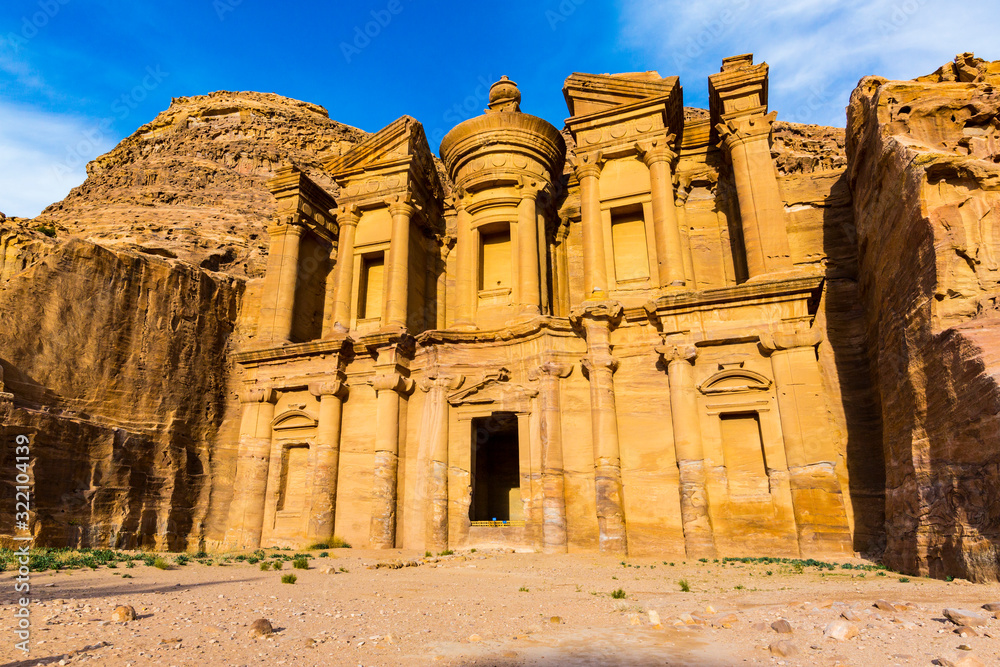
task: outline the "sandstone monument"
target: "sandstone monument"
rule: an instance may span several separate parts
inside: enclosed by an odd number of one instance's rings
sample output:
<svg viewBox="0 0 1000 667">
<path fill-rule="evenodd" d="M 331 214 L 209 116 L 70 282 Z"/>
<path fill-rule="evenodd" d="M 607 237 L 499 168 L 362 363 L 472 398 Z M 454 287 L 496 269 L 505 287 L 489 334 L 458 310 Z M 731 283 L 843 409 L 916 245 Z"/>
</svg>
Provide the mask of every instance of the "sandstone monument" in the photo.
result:
<svg viewBox="0 0 1000 667">
<path fill-rule="evenodd" d="M 1000 575 L 997 445 L 1000 441 L 999 231 L 996 193 L 1000 188 L 999 66 L 964 54 L 931 76 L 904 83 L 865 78 L 851 98 L 847 130 L 779 122 L 768 106 L 768 66 L 746 55 L 727 58 L 709 79 L 710 109 L 685 108 L 680 80 L 653 72 L 569 75 L 563 88 L 569 115 L 563 130 L 522 110 L 521 92 L 506 76 L 492 86 L 486 112 L 451 129 L 435 157 L 419 122 L 405 115 L 373 135 L 336 123 L 320 107 L 261 93 L 221 93 L 182 99 L 88 167 L 88 181 L 35 219 L 0 222 L 0 414 L 5 442 L 22 433 L 32 436 L 37 506 L 32 528 L 39 543 L 209 550 L 312 545 L 340 537 L 356 545 L 427 550 L 495 545 L 548 552 L 585 551 L 692 558 L 744 555 L 835 557 L 865 552 L 907 572 L 995 579 Z"/>
</svg>

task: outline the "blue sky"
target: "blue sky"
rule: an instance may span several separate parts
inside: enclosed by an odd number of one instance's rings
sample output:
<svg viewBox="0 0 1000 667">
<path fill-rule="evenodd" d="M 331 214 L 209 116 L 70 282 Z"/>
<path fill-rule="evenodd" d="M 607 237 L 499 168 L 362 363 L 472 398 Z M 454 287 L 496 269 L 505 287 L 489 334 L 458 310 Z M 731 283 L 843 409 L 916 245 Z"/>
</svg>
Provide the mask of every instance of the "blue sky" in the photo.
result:
<svg viewBox="0 0 1000 667">
<path fill-rule="evenodd" d="M 844 126 L 844 107 L 857 81 L 868 73 L 903 79 L 927 74 L 965 50 L 989 59 L 1000 59 L 1000 14 L 994 0 L 968 0 L 960 4 L 921 0 L 615 0 L 509 0 L 503 3 L 408 0 L 273 3 L 262 0 L 175 0 L 169 3 L 138 3 L 107 0 L 6 0 L 0 8 L 0 212 L 32 217 L 85 179 L 85 163 L 105 152 L 168 106 L 171 98 L 220 90 L 269 91 L 323 105 L 338 120 L 373 132 L 405 113 L 422 121 L 435 149 L 444 131 L 485 108 L 487 85 L 506 73 L 522 87 L 524 109 L 561 127 L 567 113 L 560 89 L 569 73 L 656 70 L 663 75 L 680 75 L 687 106 L 706 106 L 707 75 L 718 70 L 722 57 L 748 52 L 771 65 L 771 107 L 785 120 Z"/>
</svg>

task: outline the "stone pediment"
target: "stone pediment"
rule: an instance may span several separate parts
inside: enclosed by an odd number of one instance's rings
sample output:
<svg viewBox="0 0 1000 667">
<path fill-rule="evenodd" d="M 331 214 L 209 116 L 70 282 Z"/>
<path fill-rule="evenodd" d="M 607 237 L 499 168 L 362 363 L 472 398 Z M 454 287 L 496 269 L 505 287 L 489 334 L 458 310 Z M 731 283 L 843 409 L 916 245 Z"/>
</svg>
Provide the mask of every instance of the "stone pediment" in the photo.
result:
<svg viewBox="0 0 1000 667">
<path fill-rule="evenodd" d="M 342 189 L 338 204 L 358 203 L 370 200 L 377 201 L 400 195 L 405 197 L 416 196 L 417 202 L 424 206 L 433 206 L 444 194 L 422 125 L 412 117 L 402 116 L 344 154 L 327 161 L 324 166 Z"/>
<path fill-rule="evenodd" d="M 484 374 L 480 381 L 450 395 L 447 400 L 452 406 L 469 405 L 496 404 L 501 410 L 523 412 L 528 410 L 528 401 L 537 395 L 537 390 L 532 389 L 516 384 L 509 383 L 509 372 L 505 367 Z"/>
<path fill-rule="evenodd" d="M 699 390 L 704 394 L 718 394 L 741 393 L 768 390 L 772 384 L 770 379 L 756 372 L 742 369 L 726 369 L 715 374 L 699 386 Z"/>
<path fill-rule="evenodd" d="M 563 91 L 571 116 L 586 116 L 617 107 L 653 98 L 667 97 L 680 92 L 679 80 L 677 76 L 663 78 L 656 72 L 613 74 L 595 74 L 573 73 L 565 82 Z"/>
<path fill-rule="evenodd" d="M 289 410 L 277 416 L 271 423 L 272 429 L 276 431 L 284 431 L 298 429 L 314 428 L 318 423 L 316 419 L 308 413 L 302 410 Z"/>
</svg>

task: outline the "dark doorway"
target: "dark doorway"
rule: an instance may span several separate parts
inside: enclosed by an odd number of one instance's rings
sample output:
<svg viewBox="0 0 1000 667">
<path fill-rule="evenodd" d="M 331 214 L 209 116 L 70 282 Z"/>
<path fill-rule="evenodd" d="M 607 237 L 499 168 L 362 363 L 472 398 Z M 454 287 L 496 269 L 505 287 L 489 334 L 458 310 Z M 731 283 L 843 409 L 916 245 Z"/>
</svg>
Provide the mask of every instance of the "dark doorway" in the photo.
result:
<svg viewBox="0 0 1000 667">
<path fill-rule="evenodd" d="M 507 521 L 523 519 L 520 491 L 517 417 L 514 413 L 499 412 L 487 417 L 473 419 L 472 427 L 472 500 L 470 508 L 470 521 Z"/>
</svg>

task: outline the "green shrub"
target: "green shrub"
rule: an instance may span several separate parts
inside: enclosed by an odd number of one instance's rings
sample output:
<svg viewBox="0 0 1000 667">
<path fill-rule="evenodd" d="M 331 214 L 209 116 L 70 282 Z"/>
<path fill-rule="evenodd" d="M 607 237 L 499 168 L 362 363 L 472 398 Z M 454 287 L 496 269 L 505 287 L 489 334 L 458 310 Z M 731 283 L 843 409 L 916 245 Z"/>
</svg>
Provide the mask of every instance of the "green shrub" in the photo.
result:
<svg viewBox="0 0 1000 667">
<path fill-rule="evenodd" d="M 529 589 L 526 587 L 522 586 L 519 588 L 519 592 L 529 592 Z"/>
<path fill-rule="evenodd" d="M 324 551 L 319 554 L 320 559 L 321 558 L 327 558 L 329 557 L 329 553 L 326 551 Z"/>
<path fill-rule="evenodd" d="M 425 551 L 425 558 L 430 558 L 433 556 L 432 552 L 428 551 Z"/>
<path fill-rule="evenodd" d="M 437 554 L 440 556 L 448 556 L 453 555 L 454 551 L 450 550 L 451 549 L 447 549 Z"/>
<path fill-rule="evenodd" d="M 266 561 L 261 561 L 259 565 L 259 569 L 262 571 L 266 571 L 270 569 L 270 563 Z"/>
<path fill-rule="evenodd" d="M 284 562 L 283 560 L 276 560 L 272 562 L 272 566 L 274 570 L 281 570 L 283 566 Z"/>
<path fill-rule="evenodd" d="M 682 592 L 690 592 L 690 585 L 686 579 L 681 579 L 677 582 L 679 586 L 681 591 Z"/>
<path fill-rule="evenodd" d="M 162 570 L 168 570 L 170 567 L 169 563 L 164 559 L 160 557 L 154 558 L 153 567 Z"/>
<path fill-rule="evenodd" d="M 910 581 L 911 580 L 907 577 L 901 577 L 897 580 L 901 583 L 909 583 Z"/>
<path fill-rule="evenodd" d="M 294 584 L 297 580 L 296 575 L 292 574 L 286 574 L 281 577 L 281 582 L 285 584 Z"/>
<path fill-rule="evenodd" d="M 56 236 L 56 229 L 51 225 L 39 225 L 35 227 L 35 230 L 51 238 Z"/>
<path fill-rule="evenodd" d="M 335 535 L 332 540 L 329 544 L 329 547 L 334 549 L 341 548 L 351 548 L 351 545 L 343 539 Z"/>
<path fill-rule="evenodd" d="M 308 560 L 304 557 L 299 557 L 292 561 L 293 568 L 298 569 L 302 569 L 304 570 L 309 568 Z"/>
<path fill-rule="evenodd" d="M 319 550 L 328 549 L 332 547 L 327 542 L 320 542 L 310 546 L 308 550 Z"/>
<path fill-rule="evenodd" d="M 626 599 L 626 594 L 624 590 L 619 588 L 611 592 L 611 597 L 614 599 Z"/>
</svg>

